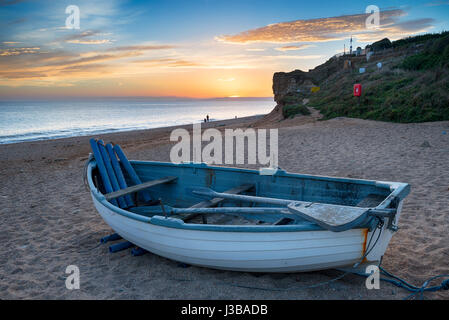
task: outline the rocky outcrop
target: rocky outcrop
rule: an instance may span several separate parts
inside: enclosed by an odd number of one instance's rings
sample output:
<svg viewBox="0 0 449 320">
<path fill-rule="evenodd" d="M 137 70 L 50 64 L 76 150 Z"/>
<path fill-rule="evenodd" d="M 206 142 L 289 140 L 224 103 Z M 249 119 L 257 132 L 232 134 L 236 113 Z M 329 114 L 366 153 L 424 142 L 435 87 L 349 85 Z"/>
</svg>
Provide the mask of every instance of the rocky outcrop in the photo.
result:
<svg viewBox="0 0 449 320">
<path fill-rule="evenodd" d="M 283 99 L 286 95 L 301 93 L 305 94 L 310 91 L 311 87 L 315 86 L 315 80 L 308 72 L 304 72 L 300 70 L 296 70 L 288 73 L 283 72 L 279 72 L 274 74 L 273 79 L 273 86 L 274 100 L 279 104 L 284 104 Z"/>
<path fill-rule="evenodd" d="M 288 73 L 282 72 L 275 73 L 273 77 L 273 87 L 274 99 L 278 105 L 285 105 L 285 97 L 290 96 L 298 96 L 298 100 L 302 100 L 310 96 L 312 87 L 318 86 L 331 75 L 344 68 L 345 59 L 341 58 L 331 58 L 326 62 L 307 72 L 296 70 Z M 355 61 L 361 58 L 355 57 L 351 57 L 354 63 Z"/>
</svg>

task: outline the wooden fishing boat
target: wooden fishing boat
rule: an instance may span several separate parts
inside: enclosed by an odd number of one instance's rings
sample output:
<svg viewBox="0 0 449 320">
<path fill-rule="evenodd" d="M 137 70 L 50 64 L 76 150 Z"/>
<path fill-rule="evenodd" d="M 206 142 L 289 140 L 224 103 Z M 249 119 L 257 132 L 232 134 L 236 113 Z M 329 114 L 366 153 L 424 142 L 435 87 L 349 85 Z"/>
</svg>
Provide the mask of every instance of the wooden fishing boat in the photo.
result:
<svg viewBox="0 0 449 320">
<path fill-rule="evenodd" d="M 188 264 L 218 269 L 257 272 L 296 272 L 335 268 L 351 267 L 359 263 L 379 264 L 393 234 L 396 230 L 404 198 L 409 194 L 409 184 L 401 183 L 328 177 L 289 173 L 279 169 L 273 176 L 262 175 L 256 170 L 210 166 L 203 164 L 178 164 L 147 161 L 128 161 L 119 146 L 106 145 L 101 141 L 90 140 L 95 155 L 89 158 L 87 168 L 87 181 L 95 207 L 104 220 L 116 233 L 136 246 L 163 257 Z"/>
</svg>

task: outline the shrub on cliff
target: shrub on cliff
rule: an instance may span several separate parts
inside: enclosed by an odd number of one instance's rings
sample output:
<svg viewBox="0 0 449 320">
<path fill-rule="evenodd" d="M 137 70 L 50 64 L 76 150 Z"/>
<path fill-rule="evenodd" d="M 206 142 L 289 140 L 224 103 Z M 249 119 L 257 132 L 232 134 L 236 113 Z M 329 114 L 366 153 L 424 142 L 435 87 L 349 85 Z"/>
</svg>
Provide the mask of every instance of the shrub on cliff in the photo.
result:
<svg viewBox="0 0 449 320">
<path fill-rule="evenodd" d="M 442 68 L 448 66 L 449 56 L 449 34 L 428 44 L 426 49 L 422 52 L 405 58 L 399 66 L 400 68 L 408 70 L 427 70 L 432 69 L 437 67 Z"/>
<path fill-rule="evenodd" d="M 283 114 L 284 118 L 292 118 L 297 115 L 299 114 L 304 115 L 309 115 L 311 114 L 307 107 L 303 106 L 305 105 L 296 104 L 294 105 L 287 105 L 283 106 Z"/>
</svg>

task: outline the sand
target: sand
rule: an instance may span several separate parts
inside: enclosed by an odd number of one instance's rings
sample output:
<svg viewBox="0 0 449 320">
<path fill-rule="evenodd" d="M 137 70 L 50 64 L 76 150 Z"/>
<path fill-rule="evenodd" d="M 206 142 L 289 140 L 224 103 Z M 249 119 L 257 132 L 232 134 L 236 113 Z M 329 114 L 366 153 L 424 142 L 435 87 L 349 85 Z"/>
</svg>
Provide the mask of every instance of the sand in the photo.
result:
<svg viewBox="0 0 449 320">
<path fill-rule="evenodd" d="M 339 271 L 332 270 L 316 272 L 285 274 L 256 274 L 215 270 L 191 266 L 187 267 L 153 254 L 133 258 L 128 250 L 110 255 L 107 245 L 99 245 L 100 238 L 111 233 L 111 229 L 103 221 L 94 208 L 88 192 L 83 185 L 83 167 L 89 152 L 89 136 L 0 146 L 0 218 L 0 299 L 403 299 L 409 293 L 384 282 L 379 290 L 366 290 L 363 278 L 352 275 L 316 288 L 302 288 L 321 282 L 330 280 L 340 275 Z M 383 267 L 417 285 L 434 275 L 449 273 L 449 122 L 440 122 L 416 124 L 398 124 L 342 118 L 319 122 L 316 117 L 300 117 L 284 122 L 262 123 L 260 116 L 206 124 L 221 129 L 228 127 L 245 127 L 255 123 L 271 127 L 282 126 L 279 131 L 279 163 L 282 168 L 291 172 L 335 176 L 406 182 L 411 183 L 412 191 L 404 205 L 398 231 L 393 238 L 383 260 Z M 169 134 L 173 128 L 100 135 L 105 140 L 120 144 L 131 159 L 169 161 Z M 80 270 L 80 290 L 68 290 L 65 286 L 67 265 L 77 265 Z M 430 299 L 449 299 L 449 293 L 445 292 L 425 294 Z"/>
</svg>

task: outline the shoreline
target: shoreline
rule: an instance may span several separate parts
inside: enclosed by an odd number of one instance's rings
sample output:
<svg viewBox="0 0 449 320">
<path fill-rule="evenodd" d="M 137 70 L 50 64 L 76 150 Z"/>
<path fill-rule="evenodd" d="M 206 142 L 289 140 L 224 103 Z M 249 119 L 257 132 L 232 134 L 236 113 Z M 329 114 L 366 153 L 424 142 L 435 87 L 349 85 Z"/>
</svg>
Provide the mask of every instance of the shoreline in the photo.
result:
<svg viewBox="0 0 449 320">
<path fill-rule="evenodd" d="M 169 129 L 173 130 L 179 128 L 184 128 L 193 124 L 191 123 L 189 124 L 185 124 L 169 126 L 164 126 L 151 128 L 139 129 L 106 129 L 101 132 L 95 133 L 90 133 L 81 135 L 77 135 L 56 137 L 44 138 L 32 140 L 28 140 L 13 142 L 0 143 L 0 146 L 5 145 L 9 145 L 16 144 L 37 142 L 46 141 L 51 141 L 64 139 L 77 138 L 99 136 L 103 136 L 113 134 L 132 133 L 145 132 L 143 131 Z M 236 118 L 232 118 L 220 120 L 214 120 L 206 123 L 200 122 L 202 126 L 208 127 L 213 127 L 217 126 L 226 125 L 236 122 L 243 122 L 257 120 L 267 115 L 265 114 L 259 114 L 251 116 Z M 116 130 L 114 131 L 106 131 L 108 130 Z"/>
<path fill-rule="evenodd" d="M 0 161 L 20 160 L 24 155 L 21 149 L 29 147 L 34 147 L 43 152 L 46 146 L 51 145 L 66 145 L 73 146 L 78 145 L 83 149 L 89 150 L 89 140 L 93 137 L 109 141 L 113 141 L 118 144 L 123 144 L 124 146 L 138 142 L 147 142 L 145 136 L 150 136 L 159 138 L 176 129 L 183 128 L 187 130 L 192 130 L 192 124 L 186 124 L 182 125 L 170 126 L 137 130 L 121 131 L 111 132 L 99 134 L 67 137 L 51 139 L 27 141 L 12 143 L 0 144 Z M 246 127 L 265 117 L 267 115 L 255 115 L 253 116 L 213 121 L 205 123 L 201 123 L 202 129 L 215 128 L 229 128 L 239 126 Z M 43 153 L 28 155 L 33 157 L 28 157 L 29 160 L 38 160 L 39 157 L 46 157 Z M 74 156 L 71 152 L 69 158 Z M 165 143 L 170 143 L 169 138 Z M 82 148 L 83 144 L 86 148 Z"/>
</svg>

